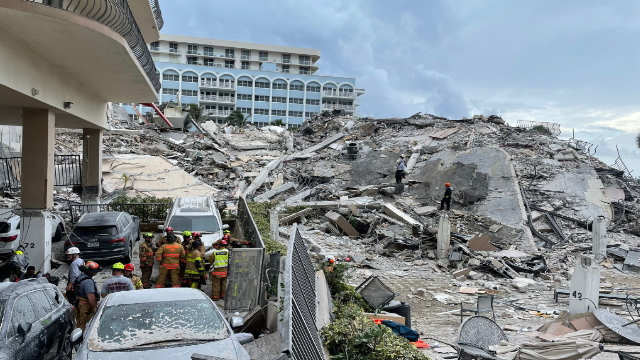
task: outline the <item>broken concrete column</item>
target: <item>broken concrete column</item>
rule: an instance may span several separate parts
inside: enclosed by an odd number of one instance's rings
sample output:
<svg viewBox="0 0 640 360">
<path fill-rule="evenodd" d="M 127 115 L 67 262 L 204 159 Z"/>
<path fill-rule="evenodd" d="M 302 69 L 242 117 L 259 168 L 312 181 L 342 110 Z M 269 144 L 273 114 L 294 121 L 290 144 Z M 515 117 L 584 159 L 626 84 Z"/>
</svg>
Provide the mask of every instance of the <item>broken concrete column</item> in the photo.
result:
<svg viewBox="0 0 640 360">
<path fill-rule="evenodd" d="M 83 131 L 83 145 L 82 168 L 82 202 L 90 204 L 100 204 L 102 177 L 102 163 L 103 141 L 103 131 L 99 129 L 84 128 Z M 90 211 L 98 211 L 97 207 Z"/>
<path fill-rule="evenodd" d="M 448 215 L 442 214 L 439 221 L 439 228 L 437 236 L 437 251 L 436 255 L 438 259 L 447 258 L 449 254 L 450 240 L 450 221 Z"/>
<path fill-rule="evenodd" d="M 571 280 L 569 308 L 569 313 L 574 314 L 590 312 L 596 309 L 599 299 L 600 269 L 594 257 L 586 255 L 583 255 L 576 258 L 575 267 Z"/>
<path fill-rule="evenodd" d="M 272 238 L 277 240 L 279 237 L 279 226 L 278 211 L 276 210 L 271 210 L 269 211 L 270 219 L 270 228 L 271 236 Z"/>
<path fill-rule="evenodd" d="M 600 261 L 606 258 L 607 245 L 606 228 L 606 220 L 603 216 L 599 216 L 594 219 L 592 226 L 592 253 L 596 260 Z"/>
</svg>

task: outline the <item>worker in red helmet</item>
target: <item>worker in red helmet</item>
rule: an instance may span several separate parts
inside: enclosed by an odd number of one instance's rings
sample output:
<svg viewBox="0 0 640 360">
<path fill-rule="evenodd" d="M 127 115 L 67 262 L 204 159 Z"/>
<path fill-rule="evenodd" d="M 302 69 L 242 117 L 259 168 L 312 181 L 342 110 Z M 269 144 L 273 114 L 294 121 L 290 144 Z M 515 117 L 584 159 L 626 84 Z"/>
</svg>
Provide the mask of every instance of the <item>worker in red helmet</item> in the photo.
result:
<svg viewBox="0 0 640 360">
<path fill-rule="evenodd" d="M 137 290 L 144 289 L 143 284 L 141 280 L 138 276 L 134 275 L 133 272 L 135 269 L 133 264 L 126 264 L 124 267 L 124 276 L 130 279 L 133 284 L 135 289 Z"/>
<path fill-rule="evenodd" d="M 441 201 L 441 205 L 440 210 L 444 210 L 444 206 L 446 203 L 447 207 L 447 210 L 450 210 L 451 197 L 452 193 L 451 184 L 446 182 L 445 187 L 446 187 L 443 199 Z"/>
<path fill-rule="evenodd" d="M 174 234 L 174 230 L 172 227 L 168 227 L 165 229 L 166 235 L 159 240 L 156 245 L 156 248 L 160 248 L 164 244 L 168 243 L 168 238 L 170 237 L 175 238 L 174 244 L 181 244 L 181 240 Z"/>
<path fill-rule="evenodd" d="M 98 307 L 98 303 L 100 296 L 95 282 L 92 278 L 99 273 L 103 268 L 93 261 L 89 261 L 79 267 L 81 273 L 74 281 L 72 285 L 73 291 L 76 296 L 74 303 L 74 312 L 76 320 L 76 327 L 85 331 L 86 325 L 92 318 L 96 312 Z"/>
</svg>

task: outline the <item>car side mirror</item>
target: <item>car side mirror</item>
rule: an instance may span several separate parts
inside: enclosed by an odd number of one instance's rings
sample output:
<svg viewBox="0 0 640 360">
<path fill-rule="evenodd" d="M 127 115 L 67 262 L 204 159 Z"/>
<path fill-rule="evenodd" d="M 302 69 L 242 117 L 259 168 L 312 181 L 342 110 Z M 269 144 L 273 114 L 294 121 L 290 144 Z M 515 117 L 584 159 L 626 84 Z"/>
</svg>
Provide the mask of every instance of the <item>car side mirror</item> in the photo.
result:
<svg viewBox="0 0 640 360">
<path fill-rule="evenodd" d="M 77 328 L 73 330 L 70 335 L 70 340 L 73 345 L 75 345 L 79 343 L 83 340 L 83 333 L 82 329 L 78 328 Z"/>
<path fill-rule="evenodd" d="M 159 231 L 163 231 L 164 230 L 164 226 L 162 225 L 158 225 L 158 229 Z"/>
<path fill-rule="evenodd" d="M 223 230 L 225 230 L 229 229 L 229 225 L 228 224 L 224 224 L 222 227 Z"/>
<path fill-rule="evenodd" d="M 22 338 L 23 338 L 28 334 L 31 329 L 32 325 L 28 323 L 21 323 L 23 324 L 19 324 L 17 330 L 17 334 Z"/>
</svg>

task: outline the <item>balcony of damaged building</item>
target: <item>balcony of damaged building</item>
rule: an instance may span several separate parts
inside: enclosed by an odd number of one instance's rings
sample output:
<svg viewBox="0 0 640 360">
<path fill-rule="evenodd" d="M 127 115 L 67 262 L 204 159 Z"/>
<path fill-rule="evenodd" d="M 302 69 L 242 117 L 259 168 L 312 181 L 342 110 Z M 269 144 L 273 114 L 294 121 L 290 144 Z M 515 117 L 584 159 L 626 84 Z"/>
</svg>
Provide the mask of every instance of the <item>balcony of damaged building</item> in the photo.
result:
<svg viewBox="0 0 640 360">
<path fill-rule="evenodd" d="M 46 228 L 43 210 L 54 209 L 54 186 L 75 186 L 84 201 L 96 201 L 101 194 L 103 131 L 108 129 L 107 102 L 155 102 L 160 85 L 154 64 L 145 44 L 158 39 L 162 20 L 156 1 L 137 1 L 131 8 L 126 0 L 115 3 L 107 0 L 31 1 L 1 0 L 0 5 L 0 123 L 3 133 L 19 133 L 19 142 L 11 141 L 7 144 L 12 152 L 3 154 L 3 178 L 7 191 L 19 193 L 20 206 L 12 211 L 21 216 L 21 229 L 27 229 L 20 238 L 31 263 L 40 272 L 50 271 L 51 229 Z M 82 143 L 80 148 L 57 140 L 56 129 L 82 129 Z"/>
</svg>

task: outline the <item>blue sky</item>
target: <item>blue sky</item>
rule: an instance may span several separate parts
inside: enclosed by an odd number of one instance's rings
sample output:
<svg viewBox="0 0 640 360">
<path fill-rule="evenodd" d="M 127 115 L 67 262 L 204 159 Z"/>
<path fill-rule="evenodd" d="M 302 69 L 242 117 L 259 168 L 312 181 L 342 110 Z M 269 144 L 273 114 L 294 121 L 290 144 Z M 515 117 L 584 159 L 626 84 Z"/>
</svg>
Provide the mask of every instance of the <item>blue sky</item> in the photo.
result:
<svg viewBox="0 0 640 360">
<path fill-rule="evenodd" d="M 536 1 L 470 0 L 387 1 L 371 0 L 251 0 L 226 2 L 209 0 L 160 0 L 165 25 L 162 33 L 312 48 L 322 50 L 319 75 L 356 77 L 357 87 L 367 89 L 359 107 L 361 114 L 377 117 L 406 117 L 420 111 L 455 119 L 476 114 L 498 114 L 514 125 L 519 119 L 561 123 L 567 137 L 574 128 L 576 137 L 599 145 L 598 153 L 609 164 L 616 156 L 615 144 L 619 145 L 622 156 L 636 176 L 640 176 L 640 153 L 633 141 L 640 128 L 640 2 L 629 0 L 610 2 L 586 0 Z"/>
</svg>

